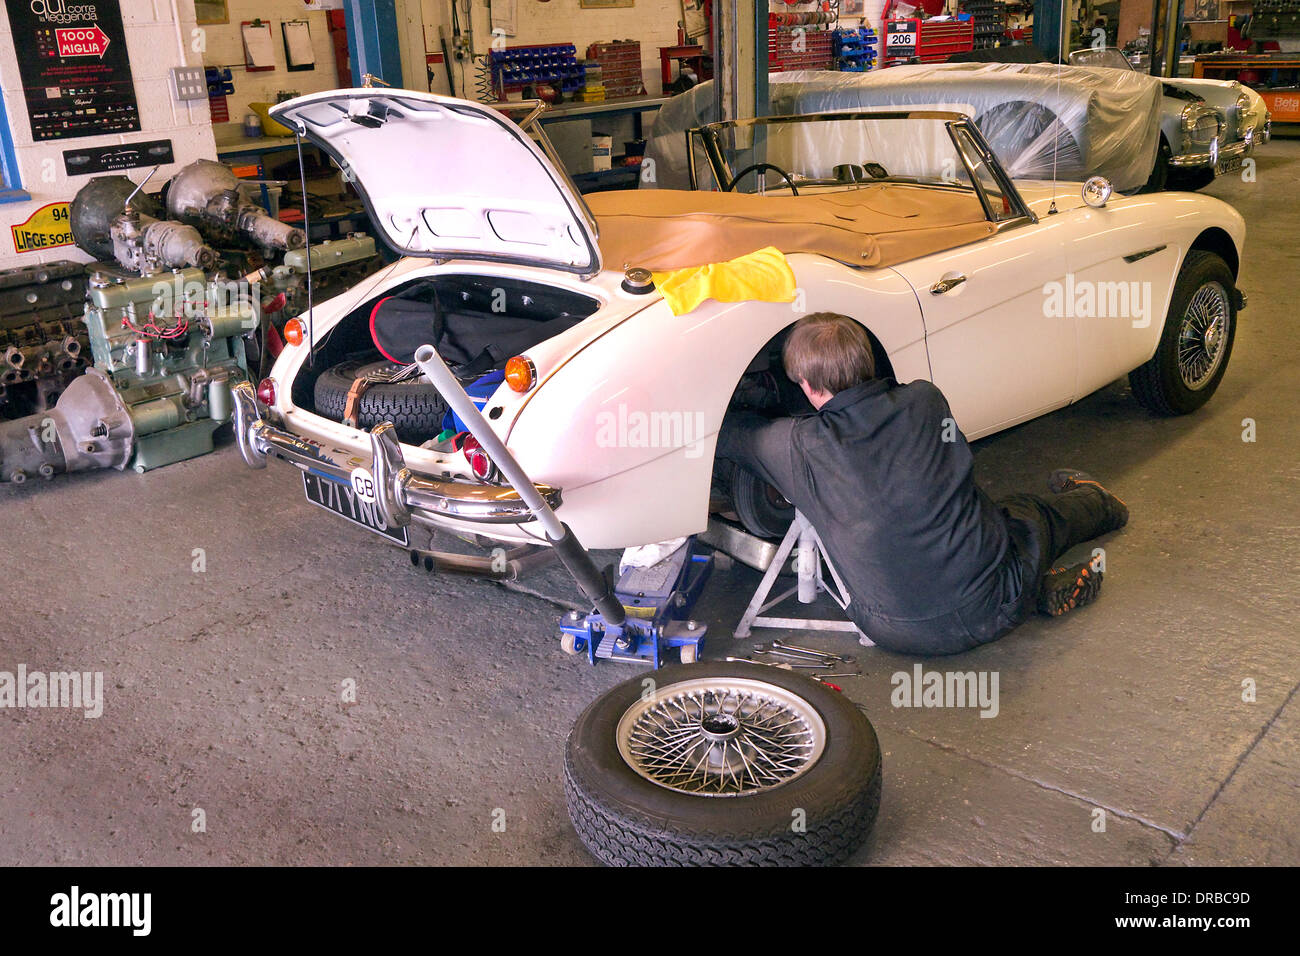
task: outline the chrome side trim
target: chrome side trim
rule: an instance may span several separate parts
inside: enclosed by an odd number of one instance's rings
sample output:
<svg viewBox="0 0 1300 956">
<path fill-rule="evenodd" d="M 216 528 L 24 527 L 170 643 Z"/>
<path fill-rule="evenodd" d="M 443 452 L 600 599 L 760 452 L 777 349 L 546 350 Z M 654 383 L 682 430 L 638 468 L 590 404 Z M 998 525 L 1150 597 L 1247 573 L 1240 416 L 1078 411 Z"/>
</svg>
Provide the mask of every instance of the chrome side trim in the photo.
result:
<svg viewBox="0 0 1300 956">
<path fill-rule="evenodd" d="M 1168 246 L 1163 244 L 1158 246 L 1136 252 L 1123 256 L 1124 261 L 1131 264 L 1139 261 L 1143 259 L 1166 249 Z"/>
</svg>

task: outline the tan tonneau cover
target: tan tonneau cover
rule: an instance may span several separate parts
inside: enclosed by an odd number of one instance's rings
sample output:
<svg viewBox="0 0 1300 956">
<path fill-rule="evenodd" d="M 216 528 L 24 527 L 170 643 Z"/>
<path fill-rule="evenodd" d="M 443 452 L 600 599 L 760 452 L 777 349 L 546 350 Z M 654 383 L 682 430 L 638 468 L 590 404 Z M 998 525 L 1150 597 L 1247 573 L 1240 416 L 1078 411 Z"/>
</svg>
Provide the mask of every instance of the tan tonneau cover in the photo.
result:
<svg viewBox="0 0 1300 956">
<path fill-rule="evenodd" d="M 624 269 L 637 266 L 661 272 L 728 260 L 772 245 L 785 253 L 811 253 L 830 257 L 851 266 L 880 267 L 904 262 L 980 239 L 995 232 L 973 192 L 883 183 L 795 197 L 683 190 L 631 190 L 594 193 L 584 196 L 599 225 L 599 240 L 605 269 Z"/>
</svg>

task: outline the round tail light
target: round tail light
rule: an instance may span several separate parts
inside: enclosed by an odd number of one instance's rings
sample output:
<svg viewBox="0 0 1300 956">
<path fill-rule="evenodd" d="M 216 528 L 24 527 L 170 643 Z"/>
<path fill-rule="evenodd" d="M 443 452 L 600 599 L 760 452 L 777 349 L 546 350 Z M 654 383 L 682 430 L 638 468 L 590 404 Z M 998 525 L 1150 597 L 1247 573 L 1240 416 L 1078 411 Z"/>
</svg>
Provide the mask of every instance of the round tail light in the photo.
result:
<svg viewBox="0 0 1300 956">
<path fill-rule="evenodd" d="M 496 467 L 476 439 L 471 435 L 466 435 L 461 446 L 461 450 L 475 478 L 485 482 L 490 481 L 496 476 Z"/>
<path fill-rule="evenodd" d="M 276 398 L 276 386 L 275 382 L 272 378 L 268 377 L 262 380 L 258 385 L 256 391 L 257 398 L 265 405 L 269 407 L 274 406 Z"/>
</svg>

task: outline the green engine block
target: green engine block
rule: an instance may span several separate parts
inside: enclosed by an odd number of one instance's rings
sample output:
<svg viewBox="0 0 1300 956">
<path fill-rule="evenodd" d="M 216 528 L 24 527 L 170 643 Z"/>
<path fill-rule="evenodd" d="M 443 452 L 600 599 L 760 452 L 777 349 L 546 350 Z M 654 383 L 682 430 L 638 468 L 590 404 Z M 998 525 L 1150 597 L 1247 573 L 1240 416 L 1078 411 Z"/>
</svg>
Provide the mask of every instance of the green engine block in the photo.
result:
<svg viewBox="0 0 1300 956">
<path fill-rule="evenodd" d="M 131 420 L 135 439 L 134 470 L 140 472 L 212 451 L 212 433 L 231 416 L 231 386 L 248 378 L 243 335 L 258 326 L 257 299 L 241 292 L 239 283 L 209 279 L 201 269 L 178 269 L 168 273 L 116 281 L 100 272 L 90 278 L 85 316 L 95 367 L 107 376 Z M 176 330 L 164 336 L 155 330 Z"/>
</svg>

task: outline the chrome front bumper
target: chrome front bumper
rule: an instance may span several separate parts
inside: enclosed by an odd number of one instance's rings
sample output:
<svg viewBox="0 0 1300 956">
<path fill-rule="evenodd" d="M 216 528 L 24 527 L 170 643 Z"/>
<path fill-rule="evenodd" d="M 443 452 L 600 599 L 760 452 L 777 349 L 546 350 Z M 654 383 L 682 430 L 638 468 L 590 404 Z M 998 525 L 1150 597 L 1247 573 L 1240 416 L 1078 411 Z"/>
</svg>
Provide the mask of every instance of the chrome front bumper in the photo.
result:
<svg viewBox="0 0 1300 956">
<path fill-rule="evenodd" d="M 1170 166 L 1179 168 L 1215 166 L 1227 160 L 1231 160 L 1249 154 L 1253 146 L 1253 142 L 1249 143 L 1243 140 L 1218 149 L 1217 156 L 1212 151 L 1192 153 L 1186 153 L 1172 157 L 1168 161 Z"/>
<path fill-rule="evenodd" d="M 389 526 L 405 526 L 413 522 L 435 527 L 444 525 L 447 519 L 486 524 L 517 524 L 533 520 L 533 514 L 513 488 L 450 480 L 436 480 L 415 474 L 406 465 L 393 424 L 385 422 L 371 429 L 372 462 L 370 470 L 376 486 L 376 507 Z M 318 446 L 263 420 L 253 386 L 245 381 L 232 389 L 235 407 L 234 425 L 241 456 L 251 468 L 264 468 L 269 457 L 279 458 L 301 469 L 350 486 L 353 468 L 349 463 L 340 464 L 328 456 Z M 553 510 L 562 502 L 560 489 L 538 484 L 536 488 Z"/>
</svg>

